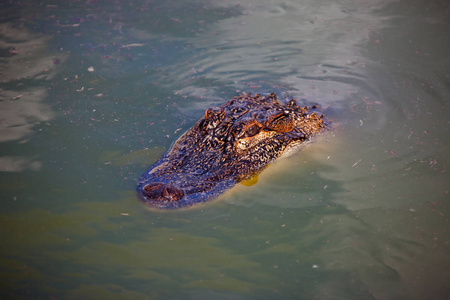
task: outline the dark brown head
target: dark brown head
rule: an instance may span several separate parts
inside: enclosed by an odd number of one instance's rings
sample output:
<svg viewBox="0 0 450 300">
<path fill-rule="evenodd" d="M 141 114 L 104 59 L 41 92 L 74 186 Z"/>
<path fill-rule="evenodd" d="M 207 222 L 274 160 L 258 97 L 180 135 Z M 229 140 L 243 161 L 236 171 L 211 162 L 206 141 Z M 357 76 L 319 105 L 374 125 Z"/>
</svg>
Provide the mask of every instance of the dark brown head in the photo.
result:
<svg viewBox="0 0 450 300">
<path fill-rule="evenodd" d="M 275 93 L 265 97 L 259 95 L 244 94 L 232 99 L 220 107 L 206 110 L 205 115 L 195 125 L 179 138 L 170 150 L 147 172 L 141 178 L 138 190 L 142 198 L 148 203 L 155 206 L 166 208 L 188 206 L 199 202 L 203 202 L 215 197 L 241 180 L 249 178 L 258 173 L 273 161 L 282 155 L 287 149 L 304 141 L 323 128 L 322 118 L 313 113 L 309 113 L 306 107 L 298 107 L 294 98 L 286 103 L 278 101 Z"/>
</svg>

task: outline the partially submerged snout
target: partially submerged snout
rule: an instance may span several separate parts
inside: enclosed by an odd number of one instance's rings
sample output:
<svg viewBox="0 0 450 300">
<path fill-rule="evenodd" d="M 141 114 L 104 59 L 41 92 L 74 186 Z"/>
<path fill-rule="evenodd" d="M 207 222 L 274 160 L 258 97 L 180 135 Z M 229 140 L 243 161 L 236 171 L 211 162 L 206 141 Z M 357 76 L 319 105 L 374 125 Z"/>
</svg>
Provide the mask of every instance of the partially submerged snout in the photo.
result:
<svg viewBox="0 0 450 300">
<path fill-rule="evenodd" d="M 142 189 L 143 195 L 147 198 L 157 202 L 172 201 L 177 201 L 182 199 L 184 195 L 184 191 L 170 184 L 156 182 L 154 183 L 150 183 L 143 186 Z"/>
<path fill-rule="evenodd" d="M 206 110 L 205 116 L 175 142 L 171 149 L 140 178 L 138 186 L 138 194 L 148 205 L 160 208 L 175 208 L 184 207 L 211 200 L 241 181 L 246 180 L 258 174 L 273 161 L 282 155 L 284 151 L 294 144 L 299 144 L 318 132 L 324 127 L 321 116 L 309 112 L 306 107 L 300 108 L 293 99 L 286 103 L 278 101 L 275 93 L 265 97 L 260 95 L 244 94 L 232 99 L 220 107 Z"/>
</svg>

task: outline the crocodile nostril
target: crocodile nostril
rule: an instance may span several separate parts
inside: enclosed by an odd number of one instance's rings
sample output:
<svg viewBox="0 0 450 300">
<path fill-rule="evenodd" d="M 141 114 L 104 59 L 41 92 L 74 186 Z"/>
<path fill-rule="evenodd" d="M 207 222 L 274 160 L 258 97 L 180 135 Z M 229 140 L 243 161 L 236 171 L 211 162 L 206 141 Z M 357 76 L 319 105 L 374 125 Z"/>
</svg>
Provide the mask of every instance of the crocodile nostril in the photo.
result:
<svg viewBox="0 0 450 300">
<path fill-rule="evenodd" d="M 169 184 L 161 183 L 151 183 L 144 186 L 142 190 L 144 194 L 149 200 L 158 201 L 179 201 L 184 197 L 184 191 Z"/>
</svg>

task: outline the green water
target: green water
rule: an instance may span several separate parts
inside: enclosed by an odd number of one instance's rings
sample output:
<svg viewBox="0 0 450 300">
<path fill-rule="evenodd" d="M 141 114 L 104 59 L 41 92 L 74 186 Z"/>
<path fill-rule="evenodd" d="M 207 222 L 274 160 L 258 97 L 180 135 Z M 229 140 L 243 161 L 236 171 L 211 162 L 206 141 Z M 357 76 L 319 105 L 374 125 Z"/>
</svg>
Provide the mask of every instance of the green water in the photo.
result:
<svg viewBox="0 0 450 300">
<path fill-rule="evenodd" d="M 8 2 L 0 5 L 0 241 L 0 299 L 446 299 L 450 296 L 449 193 L 450 177 L 447 171 L 450 139 L 449 121 L 450 79 L 450 5 L 445 1 L 194 1 L 132 1 Z M 331 124 L 330 129 L 295 154 L 273 164 L 259 176 L 259 182 L 252 186 L 237 186 L 215 201 L 191 209 L 167 212 L 149 210 L 135 197 L 136 180 L 181 134 L 195 123 L 208 107 L 219 105 L 242 91 L 268 93 L 295 97 L 300 104 L 318 103 Z"/>
</svg>

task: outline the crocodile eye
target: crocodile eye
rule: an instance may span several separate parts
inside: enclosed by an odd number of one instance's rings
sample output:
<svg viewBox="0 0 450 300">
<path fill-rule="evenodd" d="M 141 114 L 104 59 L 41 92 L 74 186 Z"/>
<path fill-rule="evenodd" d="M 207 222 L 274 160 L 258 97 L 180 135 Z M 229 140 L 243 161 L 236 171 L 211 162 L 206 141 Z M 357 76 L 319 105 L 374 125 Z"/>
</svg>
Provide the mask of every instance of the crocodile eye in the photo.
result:
<svg viewBox="0 0 450 300">
<path fill-rule="evenodd" d="M 258 125 L 254 124 L 250 126 L 246 129 L 245 134 L 246 132 L 246 137 L 252 137 L 259 133 L 260 131 L 260 127 Z"/>
</svg>

